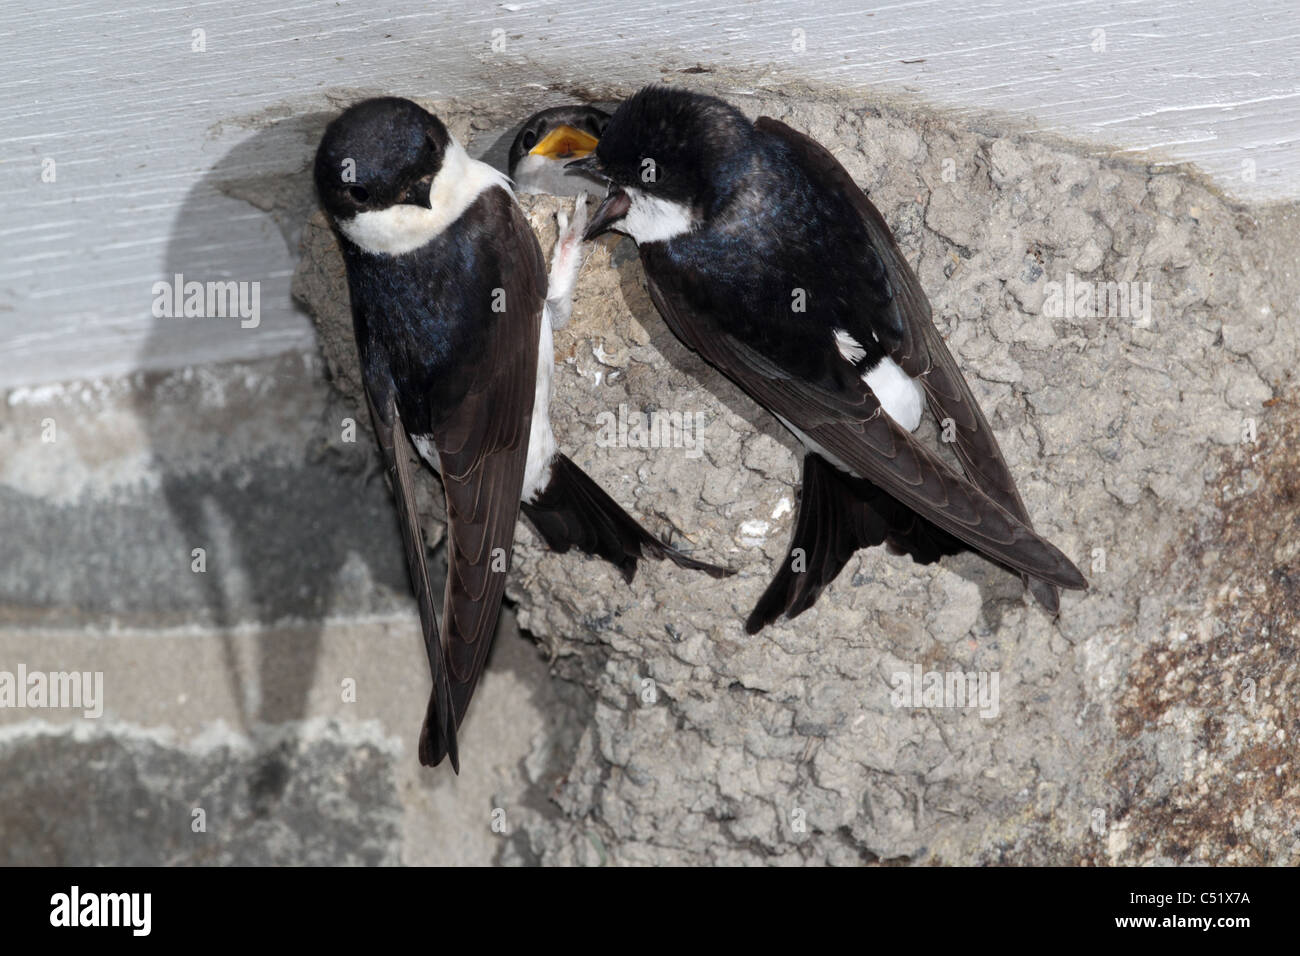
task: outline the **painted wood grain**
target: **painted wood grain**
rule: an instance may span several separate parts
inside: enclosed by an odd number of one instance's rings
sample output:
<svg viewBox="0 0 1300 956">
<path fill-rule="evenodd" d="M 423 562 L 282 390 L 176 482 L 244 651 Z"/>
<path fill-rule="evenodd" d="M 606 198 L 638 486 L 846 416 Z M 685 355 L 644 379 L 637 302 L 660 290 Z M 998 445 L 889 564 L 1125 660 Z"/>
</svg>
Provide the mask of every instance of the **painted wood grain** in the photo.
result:
<svg viewBox="0 0 1300 956">
<path fill-rule="evenodd" d="M 474 3 L 467 0 L 308 3 L 261 0 L 161 4 L 124 0 L 111 11 L 101 2 L 71 0 L 56 6 L 8 0 L 0 18 L 0 387 L 300 349 L 310 343 L 310 329 L 289 303 L 296 208 L 280 208 L 280 219 L 222 192 L 224 183 L 257 181 L 301 169 L 312 148 L 310 115 L 359 90 L 466 97 L 490 109 L 529 102 L 528 83 L 551 101 L 562 98 L 554 86 L 635 85 L 696 64 L 763 70 L 768 81 L 804 80 L 917 94 L 943 107 L 1002 113 L 1053 131 L 1202 166 L 1230 193 L 1252 200 L 1300 196 L 1300 7 L 1292 0 L 1176 2 L 1172 0 L 916 0 L 891 4 L 699 1 L 658 4 L 595 0 Z M 153 284 L 180 271 L 197 280 L 260 281 L 262 322 L 254 330 L 229 321 L 160 319 L 151 314 Z"/>
</svg>

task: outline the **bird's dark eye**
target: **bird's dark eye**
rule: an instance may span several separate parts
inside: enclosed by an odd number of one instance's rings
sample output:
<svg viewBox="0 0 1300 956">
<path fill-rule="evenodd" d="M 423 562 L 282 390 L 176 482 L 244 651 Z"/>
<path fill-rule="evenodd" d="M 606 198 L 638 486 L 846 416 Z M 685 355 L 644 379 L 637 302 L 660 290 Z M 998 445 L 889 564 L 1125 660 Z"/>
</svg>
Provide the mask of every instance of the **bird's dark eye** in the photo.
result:
<svg viewBox="0 0 1300 956">
<path fill-rule="evenodd" d="M 535 145 L 537 141 L 537 135 L 535 131 L 531 129 L 524 131 L 522 140 L 522 144 L 525 150 L 531 150 Z"/>
<path fill-rule="evenodd" d="M 369 197 L 369 192 L 363 186 L 357 185 L 353 185 L 349 187 L 348 192 L 352 199 L 359 203 L 364 203 L 368 201 Z"/>
</svg>

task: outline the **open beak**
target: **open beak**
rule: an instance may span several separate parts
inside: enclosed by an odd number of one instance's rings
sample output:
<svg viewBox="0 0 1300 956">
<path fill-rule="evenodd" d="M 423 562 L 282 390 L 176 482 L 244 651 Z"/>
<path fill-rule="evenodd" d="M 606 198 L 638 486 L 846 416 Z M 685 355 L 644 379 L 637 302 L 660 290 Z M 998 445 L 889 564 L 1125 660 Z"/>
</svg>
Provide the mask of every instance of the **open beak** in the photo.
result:
<svg viewBox="0 0 1300 956">
<path fill-rule="evenodd" d="M 586 157 L 592 153 L 598 143 L 598 139 L 583 131 L 567 125 L 561 125 L 552 130 L 530 150 L 530 155 L 536 155 L 551 159 L 576 159 Z"/>
<path fill-rule="evenodd" d="M 613 187 L 593 215 L 591 220 L 584 233 L 584 241 L 590 241 L 612 228 L 614 224 L 626 215 L 630 207 L 630 198 L 627 193 L 620 188 Z"/>
</svg>

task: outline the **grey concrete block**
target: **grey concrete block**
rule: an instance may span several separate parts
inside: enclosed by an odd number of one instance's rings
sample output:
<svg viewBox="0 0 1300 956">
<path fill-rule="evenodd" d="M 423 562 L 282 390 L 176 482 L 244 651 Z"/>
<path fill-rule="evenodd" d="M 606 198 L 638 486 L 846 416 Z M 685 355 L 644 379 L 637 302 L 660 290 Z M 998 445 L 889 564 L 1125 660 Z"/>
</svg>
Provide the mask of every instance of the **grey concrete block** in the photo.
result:
<svg viewBox="0 0 1300 956">
<path fill-rule="evenodd" d="M 310 741 L 280 730 L 253 744 L 241 737 L 195 749 L 170 745 L 152 737 L 120 730 L 106 734 L 35 729 L 27 734 L 7 733 L 0 743 L 0 862 L 4 865 L 213 865 L 375 865 L 396 863 L 400 857 L 400 803 L 393 764 L 399 756 L 334 729 Z"/>
</svg>

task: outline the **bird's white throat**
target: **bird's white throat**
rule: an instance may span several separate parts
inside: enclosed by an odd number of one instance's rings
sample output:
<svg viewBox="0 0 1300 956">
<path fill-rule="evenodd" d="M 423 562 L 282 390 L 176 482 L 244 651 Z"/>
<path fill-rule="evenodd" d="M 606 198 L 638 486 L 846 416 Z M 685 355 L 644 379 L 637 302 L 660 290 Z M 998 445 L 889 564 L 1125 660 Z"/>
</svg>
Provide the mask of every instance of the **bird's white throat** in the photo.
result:
<svg viewBox="0 0 1300 956">
<path fill-rule="evenodd" d="M 695 227 L 696 221 L 690 207 L 685 204 L 650 195 L 634 187 L 625 187 L 630 203 L 628 211 L 616 227 L 630 236 L 639 244 L 651 242 L 666 241 L 689 232 Z"/>
<path fill-rule="evenodd" d="M 445 150 L 442 164 L 432 183 L 429 208 L 408 204 L 398 204 L 382 210 L 364 211 L 347 220 L 339 220 L 338 225 L 343 234 L 365 252 L 396 256 L 418 249 L 435 238 L 456 221 L 484 190 L 497 185 L 511 193 L 509 179 L 504 174 L 483 162 L 471 158 L 453 137 Z"/>
</svg>

